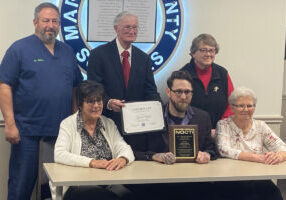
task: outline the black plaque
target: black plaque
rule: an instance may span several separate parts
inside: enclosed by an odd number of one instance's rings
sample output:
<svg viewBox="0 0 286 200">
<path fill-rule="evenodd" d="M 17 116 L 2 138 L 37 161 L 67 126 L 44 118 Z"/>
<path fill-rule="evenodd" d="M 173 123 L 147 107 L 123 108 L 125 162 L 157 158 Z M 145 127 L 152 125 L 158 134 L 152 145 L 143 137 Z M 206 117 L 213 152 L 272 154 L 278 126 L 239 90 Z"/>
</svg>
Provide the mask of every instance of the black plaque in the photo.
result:
<svg viewBox="0 0 286 200">
<path fill-rule="evenodd" d="M 173 153 L 176 157 L 176 162 L 194 162 L 197 156 L 198 152 L 198 145 L 197 126 L 195 125 L 169 125 L 169 151 Z"/>
</svg>

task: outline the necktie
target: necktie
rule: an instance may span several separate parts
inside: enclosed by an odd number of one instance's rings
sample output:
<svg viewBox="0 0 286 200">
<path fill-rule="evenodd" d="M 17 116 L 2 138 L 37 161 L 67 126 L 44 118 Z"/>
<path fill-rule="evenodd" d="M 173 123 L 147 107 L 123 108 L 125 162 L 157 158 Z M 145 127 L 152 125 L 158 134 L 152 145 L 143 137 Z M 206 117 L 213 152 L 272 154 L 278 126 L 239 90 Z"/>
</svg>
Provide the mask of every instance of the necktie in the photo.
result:
<svg viewBox="0 0 286 200">
<path fill-rule="evenodd" d="M 130 56 L 128 51 L 124 50 L 121 54 L 123 58 L 122 61 L 123 72 L 126 88 L 128 85 L 129 78 L 130 68 L 130 64 L 128 58 Z"/>
</svg>

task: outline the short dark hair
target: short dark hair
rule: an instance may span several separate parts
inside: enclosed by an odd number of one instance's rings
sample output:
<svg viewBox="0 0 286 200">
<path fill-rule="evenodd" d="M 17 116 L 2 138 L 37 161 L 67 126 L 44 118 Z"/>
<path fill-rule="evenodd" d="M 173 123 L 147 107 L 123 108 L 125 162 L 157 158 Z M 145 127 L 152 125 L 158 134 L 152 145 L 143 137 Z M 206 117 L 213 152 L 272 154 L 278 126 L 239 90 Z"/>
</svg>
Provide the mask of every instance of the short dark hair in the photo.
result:
<svg viewBox="0 0 286 200">
<path fill-rule="evenodd" d="M 87 98 L 95 97 L 104 100 L 104 89 L 103 85 L 94 81 L 90 80 L 86 80 L 82 82 L 81 82 L 77 89 L 77 93 L 78 107 L 82 107 L 84 100 Z"/>
<path fill-rule="evenodd" d="M 60 19 L 60 13 L 58 7 L 53 4 L 48 2 L 45 2 L 40 4 L 35 8 L 34 15 L 34 19 L 37 20 L 39 16 L 39 13 L 42 9 L 47 8 L 51 8 L 55 10 L 58 14 L 58 15 Z"/>
<path fill-rule="evenodd" d="M 186 71 L 173 71 L 170 77 L 168 78 L 167 83 L 168 88 L 170 88 L 171 89 L 173 85 L 173 81 L 176 79 L 184 80 L 188 81 L 192 86 L 193 84 L 193 80 L 190 74 Z"/>
</svg>

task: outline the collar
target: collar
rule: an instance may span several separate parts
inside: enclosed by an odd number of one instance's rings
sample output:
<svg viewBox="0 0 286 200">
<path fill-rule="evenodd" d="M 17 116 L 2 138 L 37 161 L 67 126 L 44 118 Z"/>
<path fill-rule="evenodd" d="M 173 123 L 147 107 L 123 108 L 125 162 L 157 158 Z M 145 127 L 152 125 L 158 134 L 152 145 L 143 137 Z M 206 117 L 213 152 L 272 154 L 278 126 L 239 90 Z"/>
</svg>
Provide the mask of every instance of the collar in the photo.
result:
<svg viewBox="0 0 286 200">
<path fill-rule="evenodd" d="M 234 116 L 231 116 L 225 120 L 230 120 L 230 125 L 233 131 L 233 135 L 240 135 L 241 138 L 245 138 L 244 137 L 242 129 L 239 128 L 235 123 L 233 119 Z M 250 130 L 248 132 L 246 136 L 246 140 L 252 140 L 256 135 L 256 131 L 254 130 L 258 129 L 256 127 L 255 119 L 252 118 L 252 126 Z"/>
<path fill-rule="evenodd" d="M 81 132 L 84 128 L 84 122 L 82 117 L 82 113 L 79 109 L 77 116 L 77 130 L 80 134 Z M 105 130 L 104 124 L 103 123 L 100 117 L 97 121 L 96 128 L 97 129 L 101 129 Z"/>
<path fill-rule="evenodd" d="M 119 38 L 116 38 L 116 42 L 119 54 L 120 58 L 122 57 L 121 54 L 124 50 L 128 51 L 130 56 L 128 57 L 131 58 L 132 46 L 131 44 L 130 47 L 128 49 L 124 49 L 121 45 L 118 39 Z"/>
<path fill-rule="evenodd" d="M 192 106 L 189 106 L 186 112 L 186 114 L 182 121 L 180 125 L 188 125 L 190 122 L 194 114 L 195 114 L 192 108 L 190 107 Z M 170 115 L 169 110 L 169 103 L 168 103 L 165 108 L 164 113 L 164 118 L 165 118 L 168 125 L 175 125 L 175 122 L 168 116 Z"/>
<path fill-rule="evenodd" d="M 59 42 L 56 38 L 55 40 L 54 47 L 53 46 L 54 54 L 51 54 L 47 47 L 45 45 L 43 41 L 42 41 L 35 33 L 31 35 L 35 38 L 37 39 L 35 40 L 38 40 L 40 44 L 44 47 L 45 51 L 49 53 L 49 55 L 50 55 L 54 58 L 59 58 L 58 54 Z"/>
<path fill-rule="evenodd" d="M 214 61 L 211 65 L 211 80 L 219 79 L 223 78 L 219 75 L 221 74 L 217 71 L 217 64 L 214 63 Z M 191 74 L 193 79 L 196 78 L 194 79 L 199 79 L 197 69 L 195 68 L 197 68 L 193 58 L 191 58 L 190 65 L 190 72 Z"/>
<path fill-rule="evenodd" d="M 211 65 L 206 69 L 200 69 L 195 63 L 195 68 L 198 76 L 203 75 L 207 75 L 211 76 L 212 70 L 212 65 Z"/>
</svg>

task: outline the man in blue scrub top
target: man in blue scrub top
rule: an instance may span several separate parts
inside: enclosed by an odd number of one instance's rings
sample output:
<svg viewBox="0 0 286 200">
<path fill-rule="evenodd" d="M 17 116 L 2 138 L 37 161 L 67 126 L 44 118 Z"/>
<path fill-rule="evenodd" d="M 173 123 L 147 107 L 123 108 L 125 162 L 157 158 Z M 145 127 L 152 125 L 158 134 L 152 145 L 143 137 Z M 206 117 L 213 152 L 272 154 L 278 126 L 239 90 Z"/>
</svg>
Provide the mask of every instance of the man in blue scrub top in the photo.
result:
<svg viewBox="0 0 286 200">
<path fill-rule="evenodd" d="M 9 200 L 20 200 L 30 199 L 33 188 L 37 177 L 38 169 L 38 155 L 39 141 L 43 137 L 57 136 L 60 122 L 70 114 L 72 110 L 72 104 L 73 88 L 77 86 L 82 79 L 82 76 L 76 62 L 73 50 L 68 45 L 56 40 L 60 25 L 59 11 L 57 7 L 50 3 L 43 3 L 35 8 L 35 14 L 33 22 L 35 27 L 35 34 L 19 40 L 12 44 L 5 54 L 0 67 L 0 107 L 5 120 L 5 132 L 6 140 L 11 143 L 11 150 L 9 170 L 8 195 Z"/>
</svg>

